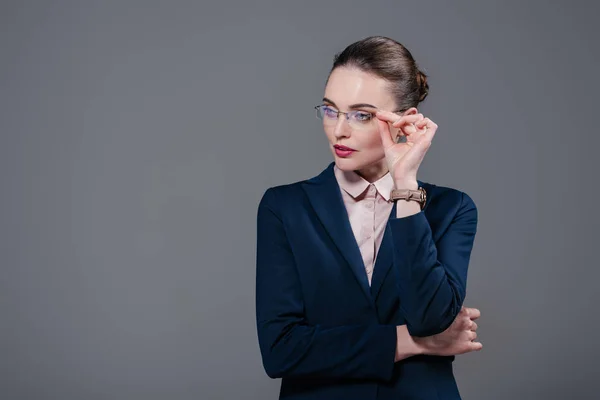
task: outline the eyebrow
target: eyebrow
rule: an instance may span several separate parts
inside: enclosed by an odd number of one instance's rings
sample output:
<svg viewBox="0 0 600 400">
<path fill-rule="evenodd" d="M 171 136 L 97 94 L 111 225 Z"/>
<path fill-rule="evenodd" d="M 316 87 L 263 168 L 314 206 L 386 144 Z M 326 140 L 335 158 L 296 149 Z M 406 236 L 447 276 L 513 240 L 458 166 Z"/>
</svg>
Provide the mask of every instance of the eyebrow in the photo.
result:
<svg viewBox="0 0 600 400">
<path fill-rule="evenodd" d="M 351 109 L 358 109 L 367 107 L 368 108 L 372 108 L 377 109 L 379 108 L 375 106 L 370 104 L 364 103 L 356 103 L 358 104 L 353 104 L 348 107 Z M 335 103 L 329 99 L 325 97 L 323 99 L 324 102 L 327 102 L 331 104 L 336 107 L 338 106 Z"/>
</svg>

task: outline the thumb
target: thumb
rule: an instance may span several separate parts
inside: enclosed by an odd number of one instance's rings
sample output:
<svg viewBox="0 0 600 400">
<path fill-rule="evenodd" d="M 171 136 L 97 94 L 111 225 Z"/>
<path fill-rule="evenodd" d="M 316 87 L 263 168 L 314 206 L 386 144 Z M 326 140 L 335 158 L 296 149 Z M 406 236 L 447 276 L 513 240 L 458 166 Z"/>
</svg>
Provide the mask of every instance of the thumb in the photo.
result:
<svg viewBox="0 0 600 400">
<path fill-rule="evenodd" d="M 379 119 L 377 119 L 379 133 L 380 133 L 381 140 L 384 147 L 384 148 L 388 148 L 394 145 L 395 144 L 391 136 L 391 134 L 388 123 L 387 121 L 383 121 Z"/>
</svg>

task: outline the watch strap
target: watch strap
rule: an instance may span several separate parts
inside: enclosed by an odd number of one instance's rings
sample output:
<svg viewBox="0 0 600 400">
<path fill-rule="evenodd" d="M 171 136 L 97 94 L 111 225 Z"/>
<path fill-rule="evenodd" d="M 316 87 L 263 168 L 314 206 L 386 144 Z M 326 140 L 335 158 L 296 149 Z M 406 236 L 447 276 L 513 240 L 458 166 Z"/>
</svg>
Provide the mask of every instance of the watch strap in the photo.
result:
<svg viewBox="0 0 600 400">
<path fill-rule="evenodd" d="M 394 189 L 390 194 L 390 198 L 392 201 L 401 200 L 411 201 L 415 201 L 419 203 L 423 210 L 426 200 L 426 192 L 422 187 L 418 187 L 420 188 L 416 190 L 408 189 Z"/>
</svg>

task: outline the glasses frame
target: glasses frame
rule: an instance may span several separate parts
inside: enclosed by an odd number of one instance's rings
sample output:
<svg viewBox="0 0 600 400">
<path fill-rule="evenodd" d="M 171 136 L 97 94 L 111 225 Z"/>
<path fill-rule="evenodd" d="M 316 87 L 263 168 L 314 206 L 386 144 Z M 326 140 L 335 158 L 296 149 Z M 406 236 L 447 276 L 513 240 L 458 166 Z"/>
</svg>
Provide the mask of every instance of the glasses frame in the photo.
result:
<svg viewBox="0 0 600 400">
<path fill-rule="evenodd" d="M 361 113 L 366 113 L 371 115 L 371 119 L 368 121 L 372 121 L 376 117 L 375 113 L 381 109 L 377 108 L 374 112 L 363 110 L 354 110 L 346 112 L 338 110 L 336 110 L 337 114 L 335 121 L 338 122 L 340 114 L 344 114 L 347 122 L 349 126 L 353 127 L 350 121 L 350 114 Z M 314 107 L 316 111 L 316 118 L 322 121 L 325 121 L 325 118 L 319 118 L 319 109 L 322 107 L 329 107 L 335 111 L 335 108 L 326 104 L 320 104 Z M 397 113 L 405 112 L 406 109 L 402 110 L 398 110 L 392 112 Z M 331 121 L 334 121 L 332 118 Z"/>
</svg>

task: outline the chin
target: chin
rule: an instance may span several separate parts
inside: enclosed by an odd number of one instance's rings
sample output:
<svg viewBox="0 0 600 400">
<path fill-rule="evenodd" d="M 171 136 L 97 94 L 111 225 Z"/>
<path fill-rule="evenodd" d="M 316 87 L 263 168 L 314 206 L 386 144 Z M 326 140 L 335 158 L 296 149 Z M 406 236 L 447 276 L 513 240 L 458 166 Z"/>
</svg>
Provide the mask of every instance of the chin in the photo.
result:
<svg viewBox="0 0 600 400">
<path fill-rule="evenodd" d="M 345 171 L 359 171 L 368 168 L 373 167 L 378 169 L 380 163 L 385 166 L 385 157 L 380 159 L 370 160 L 359 160 L 351 157 L 345 158 L 339 157 L 334 154 L 334 160 L 335 164 L 340 170 Z"/>
<path fill-rule="evenodd" d="M 353 160 L 349 158 L 343 158 L 336 156 L 334 156 L 334 160 L 335 164 L 340 170 L 345 171 L 351 171 L 360 170 L 363 166 L 364 168 L 364 163 L 359 162 L 355 160 Z"/>
</svg>

